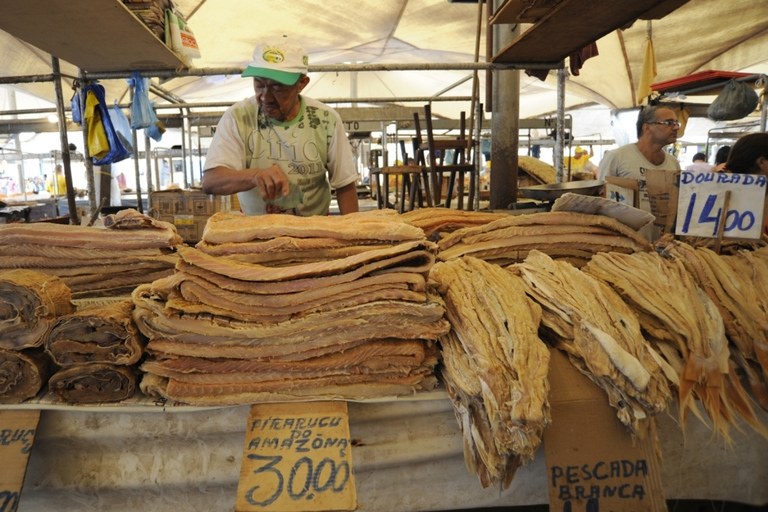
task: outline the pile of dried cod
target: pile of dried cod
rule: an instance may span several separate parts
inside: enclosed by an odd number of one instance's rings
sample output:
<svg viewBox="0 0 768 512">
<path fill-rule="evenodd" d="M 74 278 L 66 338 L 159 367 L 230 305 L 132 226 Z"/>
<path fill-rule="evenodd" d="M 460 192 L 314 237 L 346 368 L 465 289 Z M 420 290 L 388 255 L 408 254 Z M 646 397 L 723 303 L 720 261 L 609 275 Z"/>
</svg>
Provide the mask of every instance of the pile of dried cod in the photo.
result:
<svg viewBox="0 0 768 512">
<path fill-rule="evenodd" d="M 104 222 L 107 229 L 46 223 L 0 224 L 0 269 L 25 268 L 60 277 L 71 291 L 73 298 L 80 298 L 129 295 L 138 284 L 145 283 L 172 274 L 178 257 L 171 250 L 183 242 L 173 225 L 152 219 L 134 210 L 122 210 L 117 214 L 107 217 Z"/>
<path fill-rule="evenodd" d="M 461 228 L 484 225 L 493 221 L 509 217 L 509 215 L 502 213 L 468 211 L 437 207 L 429 207 L 416 209 L 401 214 L 401 218 L 407 222 L 422 229 L 427 237 L 433 241 L 437 241 L 454 231 Z"/>
<path fill-rule="evenodd" d="M 79 309 L 75 312 L 61 316 L 55 321 L 45 341 L 45 348 L 60 368 L 49 380 L 49 388 L 63 403 L 101 403 L 118 402 L 132 397 L 138 388 L 138 363 L 142 357 L 145 341 L 134 324 L 132 315 L 134 307 L 132 300 L 123 300 Z"/>
<path fill-rule="evenodd" d="M 136 323 L 149 340 L 141 387 L 144 392 L 195 405 L 210 405 L 327 398 L 357 399 L 407 394 L 433 388 L 437 382 L 434 371 L 438 356 L 434 341 L 449 331 L 441 299 L 426 292 L 426 276 L 434 263 L 436 246 L 425 239 L 423 231 L 402 221 L 394 214 L 371 212 L 351 215 L 307 218 L 279 215 L 255 217 L 217 213 L 208 222 L 201 242 L 194 248 L 181 248 L 177 274 L 137 288 L 133 295 Z"/>
<path fill-rule="evenodd" d="M 547 375 L 550 353 L 537 334 L 541 316 L 541 308 L 525 295 L 521 279 L 499 267 L 470 256 L 436 264 L 430 274 L 446 304 L 446 314 L 451 324 L 451 331 L 440 339 L 443 359 L 442 378 L 453 403 L 456 416 L 463 434 L 465 461 L 468 469 L 478 477 L 484 488 L 500 481 L 505 489 L 509 486 L 518 467 L 532 460 L 540 444 L 543 431 L 550 421 Z"/>
<path fill-rule="evenodd" d="M 524 215 L 506 215 L 502 218 L 486 224 L 459 229 L 440 239 L 438 257 L 442 262 L 465 255 L 470 255 L 492 263 L 504 265 L 524 260 L 531 250 L 537 250 L 557 259 L 563 259 L 580 268 L 597 252 L 616 252 L 629 253 L 652 250 L 650 244 L 634 230 L 609 217 L 571 212 L 549 212 Z"/>
<path fill-rule="evenodd" d="M 644 419 L 666 410 L 671 394 L 667 379 L 662 371 L 660 358 L 643 336 L 637 316 L 617 293 L 606 284 L 566 262 L 554 260 L 542 252 L 532 250 L 526 261 L 508 267 L 509 271 L 522 278 L 526 291 L 542 308 L 542 334 L 548 342 L 567 353 L 573 365 L 606 391 L 610 405 L 617 409 L 619 418 L 636 436 L 645 437 L 647 424 Z"/>
<path fill-rule="evenodd" d="M 30 270 L 12 270 L 0 272 L 0 403 L 19 403 L 36 395 L 46 383 L 56 368 L 54 362 L 44 349 L 44 341 L 57 317 L 73 312 L 75 308 L 71 301 L 70 291 L 60 278 Z"/>
</svg>

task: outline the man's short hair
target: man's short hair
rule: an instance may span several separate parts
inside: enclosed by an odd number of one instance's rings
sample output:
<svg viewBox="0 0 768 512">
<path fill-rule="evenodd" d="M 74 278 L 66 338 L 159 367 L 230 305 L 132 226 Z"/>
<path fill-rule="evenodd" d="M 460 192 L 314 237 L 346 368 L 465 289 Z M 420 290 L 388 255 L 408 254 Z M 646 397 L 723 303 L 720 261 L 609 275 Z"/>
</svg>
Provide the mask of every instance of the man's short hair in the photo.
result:
<svg viewBox="0 0 768 512">
<path fill-rule="evenodd" d="M 699 152 L 695 154 L 692 159 L 694 162 L 699 160 L 704 161 L 706 161 L 706 154 L 701 152 Z"/>
<path fill-rule="evenodd" d="M 636 127 L 638 140 L 642 135 L 643 131 L 642 130 L 643 125 L 657 120 L 657 111 L 662 108 L 669 109 L 669 107 L 662 105 L 653 105 L 644 107 L 639 113 Z"/>
</svg>

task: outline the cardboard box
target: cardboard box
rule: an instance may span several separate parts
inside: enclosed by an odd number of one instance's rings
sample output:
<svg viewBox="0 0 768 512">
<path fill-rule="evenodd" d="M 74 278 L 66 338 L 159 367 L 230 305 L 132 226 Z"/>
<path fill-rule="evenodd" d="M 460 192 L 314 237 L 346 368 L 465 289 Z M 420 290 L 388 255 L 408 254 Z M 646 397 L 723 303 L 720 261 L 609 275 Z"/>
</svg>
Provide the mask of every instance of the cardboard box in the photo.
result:
<svg viewBox="0 0 768 512">
<path fill-rule="evenodd" d="M 615 511 L 667 511 L 654 443 L 655 432 L 649 432 L 645 439 L 634 443 L 630 432 L 617 418 L 615 410 L 609 405 L 606 393 L 572 365 L 565 354 L 552 348 L 549 375 L 552 423 L 544 434 L 544 442 L 551 510 L 588 511 L 606 510 Z"/>
<path fill-rule="evenodd" d="M 150 196 L 150 208 L 162 215 L 186 214 L 185 207 L 183 200 L 183 191 L 179 189 L 172 189 L 163 191 L 153 192 Z"/>
<path fill-rule="evenodd" d="M 197 242 L 196 238 L 197 234 L 195 224 L 195 219 L 193 215 L 188 215 L 173 215 L 173 223 L 179 235 L 186 242 Z"/>
</svg>

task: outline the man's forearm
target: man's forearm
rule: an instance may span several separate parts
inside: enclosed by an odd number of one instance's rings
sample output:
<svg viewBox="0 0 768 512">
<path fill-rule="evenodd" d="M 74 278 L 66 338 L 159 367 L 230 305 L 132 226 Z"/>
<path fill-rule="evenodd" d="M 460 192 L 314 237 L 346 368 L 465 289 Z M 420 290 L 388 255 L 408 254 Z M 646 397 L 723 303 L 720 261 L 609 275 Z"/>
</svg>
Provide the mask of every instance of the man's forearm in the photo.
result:
<svg viewBox="0 0 768 512">
<path fill-rule="evenodd" d="M 229 195 L 248 190 L 254 188 L 253 179 L 253 172 L 248 172 L 251 170 L 236 171 L 222 166 L 204 171 L 201 184 L 203 192 L 207 194 L 225 195 Z"/>
<path fill-rule="evenodd" d="M 357 193 L 357 186 L 355 182 L 347 185 L 336 190 L 337 202 L 341 215 L 357 212 L 359 211 L 359 207 Z"/>
</svg>

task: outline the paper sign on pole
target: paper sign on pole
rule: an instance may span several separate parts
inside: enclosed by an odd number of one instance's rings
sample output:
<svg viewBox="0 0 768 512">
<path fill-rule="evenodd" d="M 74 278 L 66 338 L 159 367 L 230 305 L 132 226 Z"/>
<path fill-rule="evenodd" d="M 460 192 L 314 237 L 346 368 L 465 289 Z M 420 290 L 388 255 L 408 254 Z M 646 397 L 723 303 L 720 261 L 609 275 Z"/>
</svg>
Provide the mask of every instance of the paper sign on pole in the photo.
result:
<svg viewBox="0 0 768 512">
<path fill-rule="evenodd" d="M 764 209 L 766 193 L 766 176 L 730 173 L 697 173 L 681 171 L 680 188 L 677 213 L 676 234 L 711 238 L 716 237 L 725 199 L 725 192 L 730 191 L 730 199 L 723 226 L 723 238 L 760 239 L 764 224 Z"/>
<path fill-rule="evenodd" d="M 346 402 L 305 402 L 297 403 L 253 405 L 249 416 L 243 458 L 235 508 L 236 512 L 271 511 L 297 512 L 302 511 L 340 511 L 355 510 L 357 506 L 356 489 L 352 470 L 351 447 Z"/>
<path fill-rule="evenodd" d="M 0 466 L 0 512 L 12 512 L 17 509 L 28 462 L 41 412 L 40 410 L 1 410 L 0 415 Z"/>
</svg>

